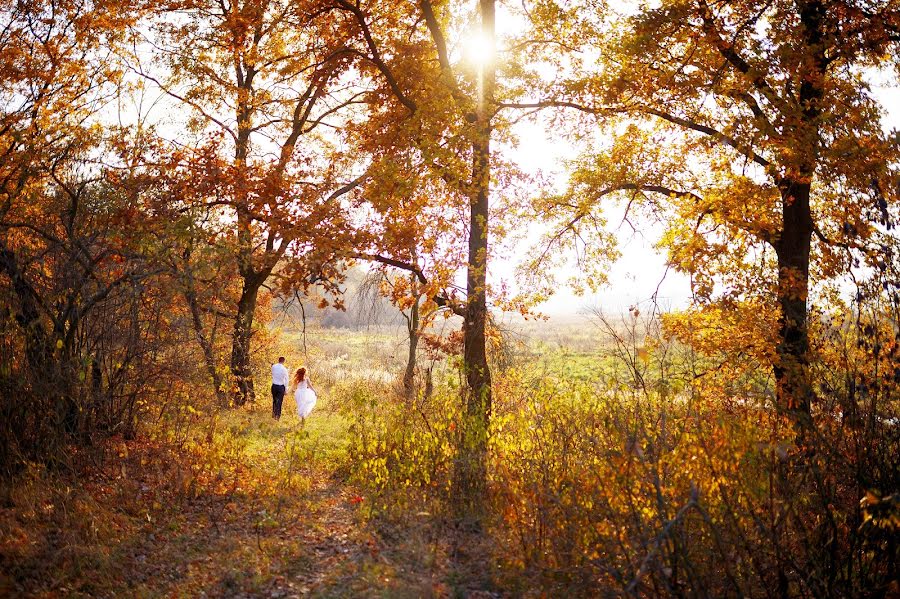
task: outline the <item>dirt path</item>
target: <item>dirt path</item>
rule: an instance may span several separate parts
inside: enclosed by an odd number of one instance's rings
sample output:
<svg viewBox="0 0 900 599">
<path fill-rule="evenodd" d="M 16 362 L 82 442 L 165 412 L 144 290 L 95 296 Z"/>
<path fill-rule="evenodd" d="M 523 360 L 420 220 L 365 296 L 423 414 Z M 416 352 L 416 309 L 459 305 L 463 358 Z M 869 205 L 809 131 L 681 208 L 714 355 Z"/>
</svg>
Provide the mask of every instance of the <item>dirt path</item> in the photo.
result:
<svg viewBox="0 0 900 599">
<path fill-rule="evenodd" d="M 272 597 L 425 597 L 449 595 L 447 587 L 442 582 L 443 568 L 434 556 L 440 552 L 439 541 L 420 538 L 426 527 L 389 534 L 388 540 L 360 515 L 366 506 L 342 475 L 336 473 L 340 468 L 318 441 L 286 425 L 274 425 L 264 421 L 251 423 L 252 441 L 243 451 L 243 464 L 235 470 L 234 480 L 223 480 L 218 492 L 203 492 L 155 518 L 151 516 L 122 554 L 130 569 L 129 591 L 141 596 Z"/>
<path fill-rule="evenodd" d="M 137 595 L 159 596 L 259 597 L 350 596 L 341 589 L 343 573 L 352 573 L 368 559 L 369 539 L 355 514 L 351 492 L 329 472 L 316 468 L 303 468 L 290 476 L 289 484 L 285 484 L 283 472 L 273 466 L 284 467 L 284 457 L 258 462 L 251 456 L 249 461 L 220 492 L 203 491 L 167 509 L 164 505 L 155 515 L 151 513 L 130 544 L 121 550 L 133 573 L 129 585 Z"/>
<path fill-rule="evenodd" d="M 121 459 L 106 459 L 102 469 L 89 469 L 72 481 L 47 481 L 46 486 L 22 490 L 0 514 L 0 594 L 40 597 L 218 597 L 241 598 L 337 597 L 497 597 L 482 591 L 485 562 L 427 513 L 404 514 L 392 521 L 368 517 L 371 498 L 359 497 L 347 478 L 346 451 L 323 417 L 318 430 L 300 431 L 291 423 L 273 423 L 258 413 L 232 418 L 213 440 L 182 446 L 163 443 L 115 441 L 108 448 Z"/>
</svg>

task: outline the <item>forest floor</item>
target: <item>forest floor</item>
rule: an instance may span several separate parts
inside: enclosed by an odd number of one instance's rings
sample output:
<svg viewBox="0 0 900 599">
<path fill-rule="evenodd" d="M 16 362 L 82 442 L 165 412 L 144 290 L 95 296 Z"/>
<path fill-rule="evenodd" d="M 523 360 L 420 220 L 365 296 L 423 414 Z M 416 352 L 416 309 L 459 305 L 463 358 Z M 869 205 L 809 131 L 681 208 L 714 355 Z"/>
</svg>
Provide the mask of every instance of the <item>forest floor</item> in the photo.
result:
<svg viewBox="0 0 900 599">
<path fill-rule="evenodd" d="M 368 499 L 357 494 L 347 481 L 346 426 L 337 415 L 321 409 L 301 428 L 290 412 L 276 423 L 261 405 L 256 409 L 224 413 L 202 439 L 206 420 L 195 415 L 190 435 L 164 442 L 112 440 L 102 448 L 107 456 L 84 465 L 73 472 L 36 475 L 3 494 L 0 512 L 0 596 L 259 597 L 495 597 L 478 544 L 458 537 L 447 524 L 423 512 L 391 521 L 368 517 Z"/>
</svg>

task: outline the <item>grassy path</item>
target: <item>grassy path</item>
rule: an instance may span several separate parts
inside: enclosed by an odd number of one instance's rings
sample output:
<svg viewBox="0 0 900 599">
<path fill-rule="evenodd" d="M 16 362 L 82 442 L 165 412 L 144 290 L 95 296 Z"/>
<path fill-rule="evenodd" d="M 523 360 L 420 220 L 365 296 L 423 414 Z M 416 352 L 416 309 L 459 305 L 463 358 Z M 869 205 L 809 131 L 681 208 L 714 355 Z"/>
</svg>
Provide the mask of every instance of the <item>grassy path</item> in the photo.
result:
<svg viewBox="0 0 900 599">
<path fill-rule="evenodd" d="M 345 438 L 338 417 L 320 412 L 301 430 L 290 415 L 277 424 L 260 412 L 243 416 L 241 422 L 226 422 L 222 442 L 236 445 L 243 463 L 235 469 L 236 478 L 219 487 L 220 492 L 206 493 L 190 499 L 185 509 L 171 511 L 155 526 L 145 526 L 143 539 L 132 556 L 137 584 L 132 588 L 138 595 L 157 596 L 288 597 L 324 597 L 443 596 L 440 585 L 434 588 L 427 573 L 416 571 L 406 578 L 407 566 L 395 563 L 382 549 L 383 541 L 364 523 L 359 513 L 361 500 L 343 479 L 341 445 Z"/>
<path fill-rule="evenodd" d="M 212 434 L 208 433 L 210 418 L 195 414 L 181 442 L 111 441 L 105 448 L 107 456 L 72 477 L 40 475 L 9 493 L 0 507 L 0 596 L 67 597 L 255 597 L 496 597 L 483 591 L 485 562 L 427 514 L 411 514 L 393 522 L 363 517 L 370 500 L 358 496 L 348 481 L 347 424 L 336 414 L 320 408 L 301 430 L 292 414 L 275 423 L 260 407 L 256 410 L 223 413 Z"/>
</svg>

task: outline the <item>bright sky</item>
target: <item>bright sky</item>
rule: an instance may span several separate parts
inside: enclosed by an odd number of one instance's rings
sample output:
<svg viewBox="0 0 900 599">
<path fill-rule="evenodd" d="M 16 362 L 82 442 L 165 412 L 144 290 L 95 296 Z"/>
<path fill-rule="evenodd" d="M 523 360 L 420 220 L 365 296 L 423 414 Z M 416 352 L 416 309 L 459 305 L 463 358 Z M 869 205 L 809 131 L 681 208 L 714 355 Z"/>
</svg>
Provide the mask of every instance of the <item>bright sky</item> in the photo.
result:
<svg viewBox="0 0 900 599">
<path fill-rule="evenodd" d="M 559 273 L 560 288 L 550 300 L 539 306 L 539 310 L 549 315 L 564 315 L 578 313 L 586 308 L 599 307 L 612 311 L 618 311 L 649 299 L 656 293 L 657 299 L 662 306 L 675 309 L 686 306 L 691 295 L 688 277 L 666 268 L 665 256 L 653 247 L 661 232 L 658 226 L 649 226 L 644 230 L 635 232 L 627 223 L 622 222 L 623 208 L 610 202 L 607 217 L 609 228 L 616 235 L 621 256 L 608 272 L 609 283 L 597 292 L 578 296 L 564 282 L 574 274 L 574 267 L 569 267 L 567 272 Z M 552 173 L 561 186 L 565 182 L 564 161 L 575 157 L 578 151 L 572 146 L 554 138 L 548 129 L 533 124 L 519 126 L 522 143 L 507 156 L 527 173 Z M 499 255 L 489 267 L 491 278 L 514 282 L 514 270 L 519 258 L 528 251 L 526 240 L 506 259 Z"/>
<path fill-rule="evenodd" d="M 661 232 L 659 227 L 648 226 L 645 230 L 636 233 L 626 224 L 621 224 L 622 208 L 610 205 L 608 222 L 618 239 L 621 256 L 608 273 L 609 284 L 596 293 L 578 296 L 563 284 L 555 296 L 537 308 L 548 315 L 563 315 L 577 313 L 587 308 L 598 307 L 614 312 L 623 310 L 631 305 L 646 302 L 654 295 L 662 307 L 672 309 L 682 308 L 688 305 L 691 293 L 688 277 L 667 267 L 665 257 L 653 246 Z M 521 130 L 521 144 L 508 156 L 527 172 L 555 172 L 560 181 L 564 181 L 562 161 L 574 157 L 576 152 L 573 147 L 553 137 L 547 129 L 534 125 L 522 125 Z M 900 88 L 888 86 L 886 79 L 873 75 L 870 79 L 876 97 L 885 109 L 884 130 L 900 129 Z M 515 258 L 505 259 L 499 258 L 489 267 L 492 280 L 503 279 L 514 283 Z M 513 256 L 525 254 L 525 247 L 513 252 Z M 561 273 L 560 280 L 564 281 L 570 277 L 570 273 Z"/>
</svg>

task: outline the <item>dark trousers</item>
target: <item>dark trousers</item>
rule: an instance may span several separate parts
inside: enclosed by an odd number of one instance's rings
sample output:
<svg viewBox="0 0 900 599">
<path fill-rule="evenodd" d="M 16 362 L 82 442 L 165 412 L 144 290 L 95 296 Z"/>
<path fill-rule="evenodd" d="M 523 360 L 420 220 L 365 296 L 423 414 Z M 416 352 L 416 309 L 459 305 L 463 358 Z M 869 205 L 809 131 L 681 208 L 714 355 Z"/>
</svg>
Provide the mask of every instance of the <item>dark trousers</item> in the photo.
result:
<svg viewBox="0 0 900 599">
<path fill-rule="evenodd" d="M 274 419 L 280 419 L 283 401 L 286 391 L 286 385 L 278 385 L 272 384 L 271 391 L 273 399 L 273 409 L 272 414 Z"/>
</svg>

